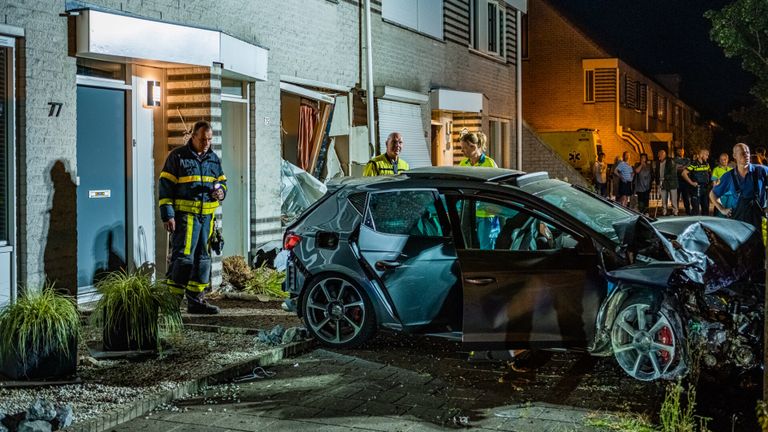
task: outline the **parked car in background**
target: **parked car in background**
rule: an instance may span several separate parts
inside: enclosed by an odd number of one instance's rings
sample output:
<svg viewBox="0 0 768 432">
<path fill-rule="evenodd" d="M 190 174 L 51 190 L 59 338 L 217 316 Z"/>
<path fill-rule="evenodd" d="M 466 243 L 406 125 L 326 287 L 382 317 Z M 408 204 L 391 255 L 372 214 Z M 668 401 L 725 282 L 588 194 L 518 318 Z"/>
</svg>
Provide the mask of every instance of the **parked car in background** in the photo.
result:
<svg viewBox="0 0 768 432">
<path fill-rule="evenodd" d="M 284 247 L 290 251 L 284 289 L 291 295 L 288 304 L 305 322 L 309 331 L 320 343 L 337 347 L 354 347 L 373 337 L 378 328 L 459 339 L 468 350 L 493 350 L 523 348 L 564 348 L 604 356 L 613 355 L 628 375 L 640 380 L 671 379 L 686 373 L 690 347 L 703 347 L 705 367 L 730 365 L 743 370 L 759 366 L 762 325 L 762 285 L 755 282 L 761 277 L 763 247 L 758 234 L 748 224 L 720 218 L 682 218 L 651 220 L 575 186 L 549 177 L 546 173 L 526 173 L 504 169 L 444 167 L 416 169 L 400 176 L 343 180 L 329 187 L 329 192 L 312 206 L 285 232 Z"/>
</svg>

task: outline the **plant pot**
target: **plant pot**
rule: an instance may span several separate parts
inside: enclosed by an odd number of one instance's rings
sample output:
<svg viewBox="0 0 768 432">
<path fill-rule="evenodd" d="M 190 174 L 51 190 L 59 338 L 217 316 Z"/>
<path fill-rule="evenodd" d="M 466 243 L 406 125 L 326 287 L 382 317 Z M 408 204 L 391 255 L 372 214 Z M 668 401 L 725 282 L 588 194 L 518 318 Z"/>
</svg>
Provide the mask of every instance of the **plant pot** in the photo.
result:
<svg viewBox="0 0 768 432">
<path fill-rule="evenodd" d="M 146 312 L 137 322 L 132 322 L 129 314 L 125 312 L 124 308 L 115 308 L 116 312 L 112 320 L 104 318 L 103 335 L 103 346 L 105 351 L 133 351 L 156 350 L 157 346 L 159 330 L 158 317 L 158 310 Z M 137 331 L 129 332 L 129 329 L 136 329 Z"/>
<path fill-rule="evenodd" d="M 68 343 L 69 353 L 62 350 L 51 350 L 45 348 L 30 350 L 27 354 L 25 359 L 20 352 L 0 360 L 0 373 L 12 380 L 41 380 L 66 377 L 74 375 L 77 369 L 78 350 L 77 339 L 73 334 Z"/>
</svg>

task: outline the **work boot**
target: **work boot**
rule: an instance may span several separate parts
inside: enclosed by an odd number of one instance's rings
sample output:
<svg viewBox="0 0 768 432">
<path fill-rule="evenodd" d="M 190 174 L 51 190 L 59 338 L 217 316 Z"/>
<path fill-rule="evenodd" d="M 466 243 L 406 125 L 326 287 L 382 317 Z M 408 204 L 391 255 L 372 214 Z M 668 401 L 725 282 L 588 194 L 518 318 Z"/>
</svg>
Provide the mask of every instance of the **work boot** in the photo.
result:
<svg viewBox="0 0 768 432">
<path fill-rule="evenodd" d="M 187 312 L 191 314 L 201 314 L 210 315 L 219 314 L 220 310 L 217 306 L 211 304 L 204 300 L 203 293 L 196 295 L 187 292 L 186 299 L 187 297 Z"/>
</svg>

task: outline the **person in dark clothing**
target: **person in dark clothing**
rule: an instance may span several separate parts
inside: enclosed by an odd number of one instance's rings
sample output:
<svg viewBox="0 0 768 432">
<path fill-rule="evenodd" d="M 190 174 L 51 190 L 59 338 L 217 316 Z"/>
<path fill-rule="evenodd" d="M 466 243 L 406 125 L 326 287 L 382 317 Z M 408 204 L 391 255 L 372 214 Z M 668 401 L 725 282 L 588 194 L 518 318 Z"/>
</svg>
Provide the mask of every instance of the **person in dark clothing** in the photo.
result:
<svg viewBox="0 0 768 432">
<path fill-rule="evenodd" d="M 165 229 L 171 234 L 172 253 L 167 275 L 167 282 L 172 293 L 181 296 L 186 293 L 188 313 L 215 314 L 220 310 L 204 300 L 204 290 L 209 287 L 211 268 L 210 245 L 214 213 L 227 193 L 226 178 L 223 172 L 220 159 L 211 149 L 213 131 L 209 122 L 201 121 L 194 124 L 192 137 L 185 146 L 173 150 L 167 158 L 159 180 L 159 207 Z"/>
<path fill-rule="evenodd" d="M 690 185 L 682 177 L 683 170 L 690 164 L 691 160 L 685 157 L 685 151 L 683 147 L 679 147 L 675 149 L 676 158 L 674 158 L 678 179 L 678 196 L 682 199 L 684 208 L 687 215 L 691 214 L 690 201 Z"/>
<path fill-rule="evenodd" d="M 705 149 L 701 149 L 694 157 L 690 164 L 683 170 L 682 176 L 684 180 L 690 187 L 691 211 L 690 215 L 698 215 L 707 216 L 709 213 L 709 185 L 711 177 L 711 173 L 710 166 L 708 162 L 709 154 L 709 150 Z"/>
<path fill-rule="evenodd" d="M 638 211 L 647 215 L 648 211 L 650 194 L 653 172 L 647 154 L 643 153 L 640 156 L 640 162 L 634 166 L 634 170 L 635 174 L 634 179 L 635 185 L 635 189 L 638 199 Z"/>
<path fill-rule="evenodd" d="M 736 168 L 728 172 L 721 177 L 719 182 L 710 193 L 710 200 L 718 211 L 724 215 L 753 225 L 758 230 L 763 231 L 764 209 L 766 205 L 766 196 L 765 187 L 768 176 L 768 166 L 750 163 L 750 154 L 749 147 L 743 143 L 737 143 L 733 149 L 733 155 L 736 162 Z M 719 198 L 729 192 L 736 196 L 735 207 L 726 209 Z M 765 243 L 765 232 L 763 236 Z"/>
</svg>

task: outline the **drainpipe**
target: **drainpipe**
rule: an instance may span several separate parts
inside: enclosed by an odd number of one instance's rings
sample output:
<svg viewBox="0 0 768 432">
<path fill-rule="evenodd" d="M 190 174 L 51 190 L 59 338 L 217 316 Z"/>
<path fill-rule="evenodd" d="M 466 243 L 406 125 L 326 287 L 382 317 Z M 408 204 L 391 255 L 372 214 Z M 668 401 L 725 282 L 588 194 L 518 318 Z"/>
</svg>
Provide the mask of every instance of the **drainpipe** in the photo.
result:
<svg viewBox="0 0 768 432">
<path fill-rule="evenodd" d="M 374 93 L 373 70 L 372 47 L 371 13 L 370 0 L 364 0 L 365 16 L 366 57 L 366 91 L 367 117 L 369 141 L 369 151 L 372 150 L 372 154 L 376 154 L 376 136 L 374 116 Z"/>
<path fill-rule="evenodd" d="M 522 50 L 522 12 L 517 9 L 516 14 L 517 25 L 516 26 L 516 82 L 517 86 L 516 91 L 516 169 L 523 170 L 522 148 L 523 149 L 522 141 L 523 137 L 522 94 L 522 58 L 521 54 Z"/>
</svg>

